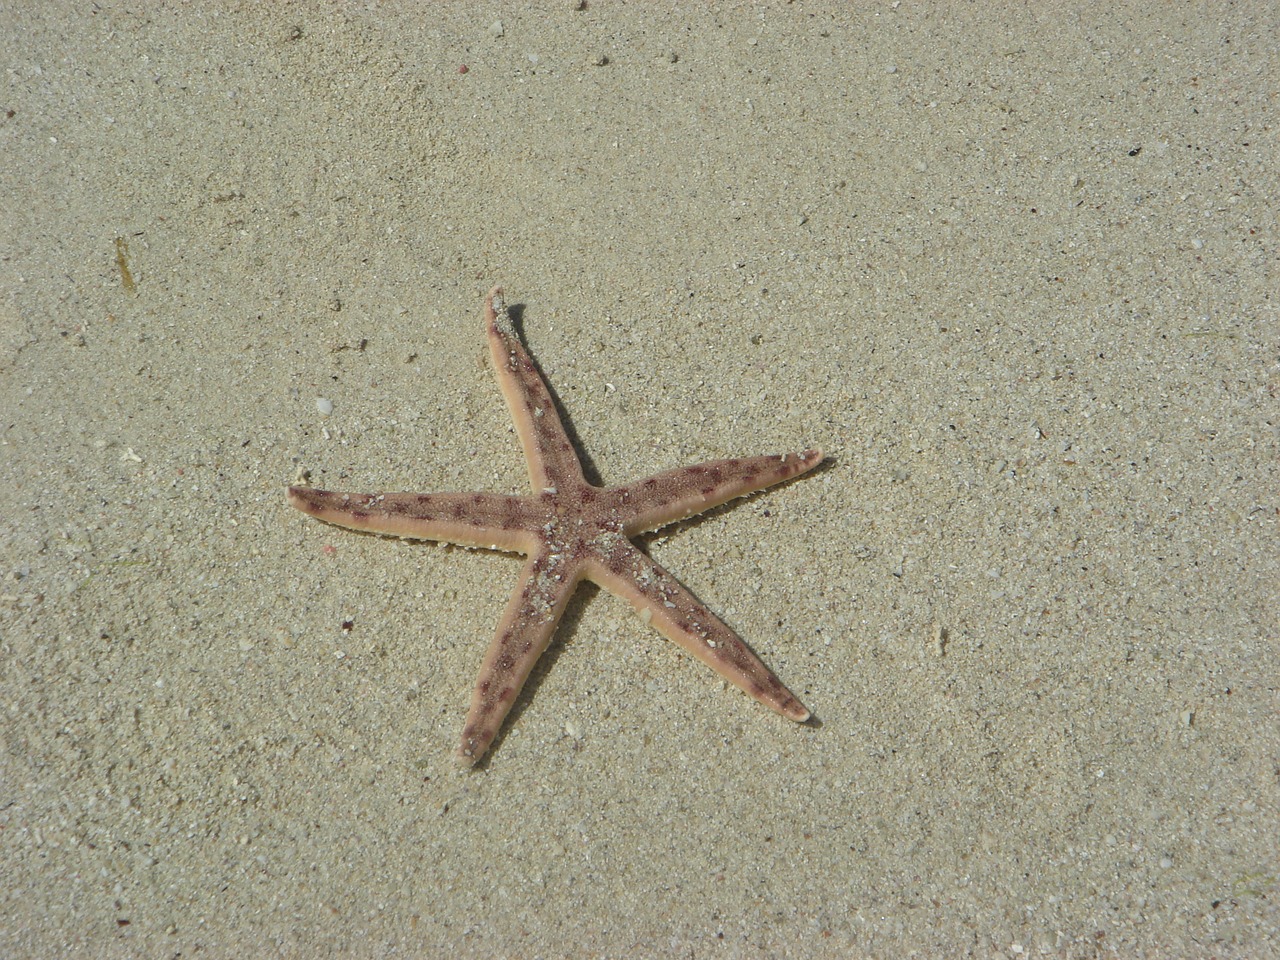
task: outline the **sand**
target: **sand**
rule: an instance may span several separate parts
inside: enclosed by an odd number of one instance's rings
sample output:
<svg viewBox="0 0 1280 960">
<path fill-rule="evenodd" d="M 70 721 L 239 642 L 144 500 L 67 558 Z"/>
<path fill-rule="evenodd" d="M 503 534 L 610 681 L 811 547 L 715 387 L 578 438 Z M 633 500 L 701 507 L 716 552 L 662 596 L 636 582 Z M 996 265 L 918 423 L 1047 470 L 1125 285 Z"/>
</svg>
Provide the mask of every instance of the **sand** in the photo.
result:
<svg viewBox="0 0 1280 960">
<path fill-rule="evenodd" d="M 1274 954 L 1280 919 L 1277 331 L 1276 22 L 1271 4 L 554 4 L 165 4 L 12 4 L 0 11 L 0 295 L 0 574 L 0 955 L 7 957 L 1259 957 Z M 305 471 L 317 485 L 354 490 L 523 490 L 525 465 L 483 351 L 480 298 L 501 282 L 598 478 L 612 484 L 703 459 L 823 447 L 831 460 L 819 473 L 646 540 L 647 549 L 744 637 L 817 716 L 798 727 L 729 688 L 602 591 L 582 589 L 486 764 L 464 773 L 451 762 L 479 662 L 520 565 L 510 556 L 362 536 L 315 523 L 285 506 L 282 488 Z"/>
</svg>

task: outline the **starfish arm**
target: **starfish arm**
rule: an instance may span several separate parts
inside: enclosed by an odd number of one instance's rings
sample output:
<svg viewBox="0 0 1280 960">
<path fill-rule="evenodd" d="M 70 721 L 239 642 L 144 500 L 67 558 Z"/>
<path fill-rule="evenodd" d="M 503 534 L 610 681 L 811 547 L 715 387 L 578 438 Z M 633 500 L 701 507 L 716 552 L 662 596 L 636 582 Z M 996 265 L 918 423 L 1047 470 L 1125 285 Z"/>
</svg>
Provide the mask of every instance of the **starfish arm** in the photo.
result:
<svg viewBox="0 0 1280 960">
<path fill-rule="evenodd" d="M 672 470 L 626 485 L 609 489 L 608 494 L 620 516 L 624 518 L 624 529 L 628 536 L 655 529 L 700 513 L 733 499 L 774 485 L 809 471 L 823 461 L 822 451 L 815 449 L 797 453 L 722 460 Z"/>
<path fill-rule="evenodd" d="M 588 561 L 586 576 L 631 603 L 645 620 L 734 685 L 783 716 L 798 722 L 808 720 L 810 712 L 763 663 L 738 636 L 663 568 L 631 544 L 620 538 L 607 555 L 602 554 Z"/>
<path fill-rule="evenodd" d="M 509 601 L 482 664 L 456 756 L 462 766 L 472 766 L 487 751 L 538 659 L 547 647 L 580 577 L 576 566 L 546 546 L 526 560 L 516 589 Z"/>
<path fill-rule="evenodd" d="M 352 529 L 410 539 L 438 541 L 531 554 L 536 547 L 536 532 L 546 521 L 545 512 L 534 498 L 482 493 L 413 494 L 409 493 L 367 494 L 336 492 L 292 485 L 287 491 L 287 502 L 300 511 L 324 521 Z"/>
<path fill-rule="evenodd" d="M 526 459 L 534 492 L 555 491 L 558 486 L 585 482 L 580 464 L 545 382 L 515 333 L 500 287 L 495 287 L 485 301 L 485 320 L 491 356 L 502 393 L 511 413 Z"/>
</svg>

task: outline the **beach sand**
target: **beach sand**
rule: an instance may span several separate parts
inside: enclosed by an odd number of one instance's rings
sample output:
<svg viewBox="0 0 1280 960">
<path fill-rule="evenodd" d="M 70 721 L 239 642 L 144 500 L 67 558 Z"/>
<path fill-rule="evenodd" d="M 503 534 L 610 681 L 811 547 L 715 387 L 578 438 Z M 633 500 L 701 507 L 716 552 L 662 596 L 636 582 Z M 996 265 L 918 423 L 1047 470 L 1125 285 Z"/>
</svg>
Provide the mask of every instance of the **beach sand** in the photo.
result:
<svg viewBox="0 0 1280 960">
<path fill-rule="evenodd" d="M 140 4 L 10 4 L 1 13 L 0 190 L 0 482 L 9 493 L 0 532 L 0 955 L 7 957 L 1263 957 L 1280 935 L 1278 334 L 1275 20 L 1272 5 L 1024 4 L 163 4 Z M 525 464 L 485 355 L 480 299 L 501 283 L 599 481 L 615 484 L 695 461 L 823 447 L 830 461 L 817 473 L 643 541 L 648 551 L 731 625 L 816 715 L 796 726 L 728 687 L 603 591 L 582 588 L 487 761 L 468 773 L 451 761 L 481 658 L 520 566 L 505 555 L 363 536 L 320 524 L 286 507 L 283 487 L 303 474 L 332 490 L 525 490 Z"/>
</svg>

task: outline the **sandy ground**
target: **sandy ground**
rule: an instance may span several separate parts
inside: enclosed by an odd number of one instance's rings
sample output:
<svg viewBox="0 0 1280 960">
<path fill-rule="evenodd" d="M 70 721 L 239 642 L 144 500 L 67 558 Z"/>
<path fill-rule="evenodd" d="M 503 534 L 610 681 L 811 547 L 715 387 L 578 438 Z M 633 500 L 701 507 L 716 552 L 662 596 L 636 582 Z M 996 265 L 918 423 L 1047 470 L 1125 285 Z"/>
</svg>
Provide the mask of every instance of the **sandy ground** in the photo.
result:
<svg viewBox="0 0 1280 960">
<path fill-rule="evenodd" d="M 1271 4 L 797 4 L 188 5 L 11 3 L 0 12 L 0 247 L 1 695 L 0 952 L 4 957 L 457 956 L 461 957 L 1266 956 L 1280 933 L 1278 622 L 1277 28 Z M 305 469 L 320 486 L 361 490 L 522 490 L 525 466 L 483 351 L 480 297 L 502 282 L 599 478 L 614 483 L 698 460 L 823 446 L 824 471 L 648 541 L 648 549 L 742 634 L 815 712 L 818 723 L 791 725 L 720 682 L 601 590 L 580 592 L 487 764 L 464 774 L 451 761 L 480 658 L 519 568 L 512 557 L 348 534 L 287 509 L 282 488 Z"/>
</svg>

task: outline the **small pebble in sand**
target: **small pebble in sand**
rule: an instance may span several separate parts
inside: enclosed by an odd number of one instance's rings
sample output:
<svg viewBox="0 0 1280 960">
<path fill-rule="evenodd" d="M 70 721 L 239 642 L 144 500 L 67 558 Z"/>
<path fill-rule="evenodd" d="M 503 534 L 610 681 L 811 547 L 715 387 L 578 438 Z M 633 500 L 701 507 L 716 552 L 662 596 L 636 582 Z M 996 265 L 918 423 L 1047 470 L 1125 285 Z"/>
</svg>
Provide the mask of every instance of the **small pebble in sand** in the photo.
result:
<svg viewBox="0 0 1280 960">
<path fill-rule="evenodd" d="M 324 417 L 328 417 L 333 413 L 334 405 L 332 401 L 326 398 L 319 397 L 315 400 L 317 411 Z"/>
</svg>

